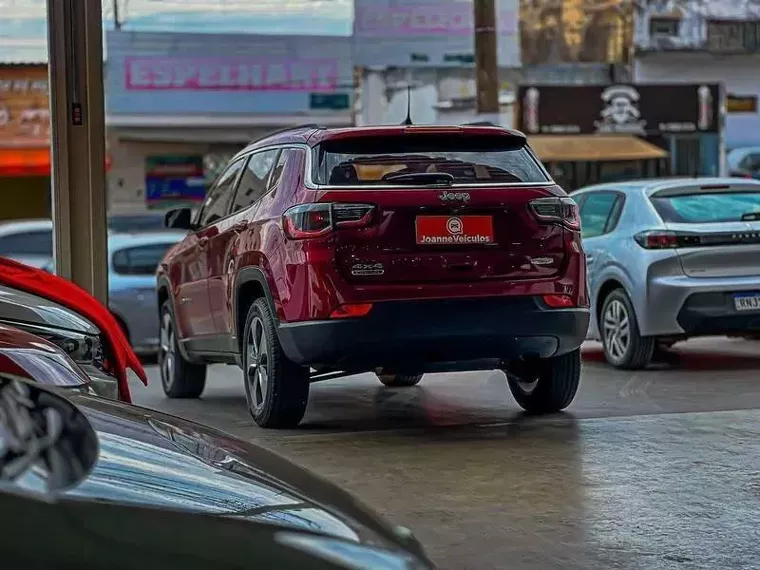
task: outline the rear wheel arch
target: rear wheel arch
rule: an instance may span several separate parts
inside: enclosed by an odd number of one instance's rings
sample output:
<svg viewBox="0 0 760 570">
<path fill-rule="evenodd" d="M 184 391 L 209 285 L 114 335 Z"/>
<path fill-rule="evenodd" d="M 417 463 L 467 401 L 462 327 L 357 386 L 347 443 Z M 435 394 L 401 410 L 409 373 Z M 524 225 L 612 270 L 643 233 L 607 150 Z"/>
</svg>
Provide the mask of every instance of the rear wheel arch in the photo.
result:
<svg viewBox="0 0 760 570">
<path fill-rule="evenodd" d="M 233 331 L 236 336 L 236 342 L 239 350 L 242 350 L 242 345 L 245 325 L 249 310 L 255 301 L 260 298 L 266 299 L 273 317 L 277 320 L 276 306 L 264 271 L 257 267 L 248 267 L 239 271 L 235 278 L 233 305 L 233 314 L 234 322 Z"/>
</svg>

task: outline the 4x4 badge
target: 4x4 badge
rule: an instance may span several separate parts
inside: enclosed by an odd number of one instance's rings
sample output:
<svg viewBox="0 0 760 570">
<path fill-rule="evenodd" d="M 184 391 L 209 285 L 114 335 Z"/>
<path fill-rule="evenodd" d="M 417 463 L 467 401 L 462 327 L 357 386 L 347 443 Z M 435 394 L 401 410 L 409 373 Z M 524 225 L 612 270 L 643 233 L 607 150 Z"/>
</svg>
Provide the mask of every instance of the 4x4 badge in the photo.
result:
<svg viewBox="0 0 760 570">
<path fill-rule="evenodd" d="M 470 194 L 466 192 L 457 192 L 455 193 L 443 191 L 439 196 L 439 197 L 442 202 L 457 201 L 461 201 L 466 202 L 470 200 Z"/>
</svg>

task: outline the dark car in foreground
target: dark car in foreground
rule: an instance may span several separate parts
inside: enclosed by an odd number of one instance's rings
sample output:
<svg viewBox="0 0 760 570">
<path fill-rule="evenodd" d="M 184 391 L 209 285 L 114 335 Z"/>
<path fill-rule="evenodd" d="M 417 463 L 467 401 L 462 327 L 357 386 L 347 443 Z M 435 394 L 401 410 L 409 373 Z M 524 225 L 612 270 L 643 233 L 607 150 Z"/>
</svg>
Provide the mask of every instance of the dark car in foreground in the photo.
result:
<svg viewBox="0 0 760 570">
<path fill-rule="evenodd" d="M 534 413 L 552 413 L 567 407 L 575 397 L 580 375 L 580 346 L 586 335 L 589 318 L 585 257 L 580 237 L 577 206 L 546 172 L 521 133 L 492 126 L 434 127 L 403 126 L 329 129 L 308 127 L 282 132 L 253 143 L 235 156 L 210 189 L 206 201 L 194 219 L 186 209 L 167 213 L 168 226 L 190 230 L 185 240 L 169 251 L 158 270 L 162 346 L 159 356 L 164 390 L 169 397 L 198 397 L 204 389 L 207 363 L 236 363 L 242 367 L 249 410 L 257 423 L 267 428 L 297 425 L 304 415 L 311 381 L 373 370 L 387 387 L 416 385 L 426 372 L 503 369 L 518 404 Z"/>
<path fill-rule="evenodd" d="M 53 392 L 19 378 L 5 360 L 0 358 L 0 508 L 5 513 L 23 513 L 23 521 L 0 534 L 0 545 L 4 559 L 22 563 L 19 567 L 68 567 L 76 561 L 77 568 L 101 568 L 108 564 L 108 568 L 297 568 L 312 569 L 421 570 L 433 568 L 409 530 L 388 525 L 342 490 L 270 452 L 210 428 L 120 402 L 69 392 Z M 44 528 L 44 543 L 28 549 L 28 535 L 38 537 Z"/>
</svg>

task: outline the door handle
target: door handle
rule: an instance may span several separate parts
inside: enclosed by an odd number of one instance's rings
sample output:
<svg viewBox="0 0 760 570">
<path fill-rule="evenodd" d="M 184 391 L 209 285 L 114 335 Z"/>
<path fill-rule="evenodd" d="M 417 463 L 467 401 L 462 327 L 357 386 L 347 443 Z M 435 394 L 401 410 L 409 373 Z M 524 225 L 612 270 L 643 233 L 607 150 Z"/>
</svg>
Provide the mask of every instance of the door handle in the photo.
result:
<svg viewBox="0 0 760 570">
<path fill-rule="evenodd" d="M 204 248 L 208 245 L 209 239 L 208 237 L 200 237 L 198 241 L 198 246 L 202 248 Z"/>
<path fill-rule="evenodd" d="M 232 228 L 233 232 L 238 233 L 242 232 L 246 230 L 248 226 L 248 222 L 246 221 L 242 221 L 237 223 Z"/>
</svg>

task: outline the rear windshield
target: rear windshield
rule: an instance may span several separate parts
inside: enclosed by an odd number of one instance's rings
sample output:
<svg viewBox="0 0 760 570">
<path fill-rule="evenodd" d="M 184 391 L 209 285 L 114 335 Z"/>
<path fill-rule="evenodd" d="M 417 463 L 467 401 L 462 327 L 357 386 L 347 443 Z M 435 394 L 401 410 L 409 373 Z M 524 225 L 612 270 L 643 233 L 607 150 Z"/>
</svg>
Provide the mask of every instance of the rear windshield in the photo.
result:
<svg viewBox="0 0 760 570">
<path fill-rule="evenodd" d="M 410 135 L 327 141 L 316 147 L 312 176 L 315 183 L 323 185 L 415 185 L 426 180 L 440 183 L 442 177 L 452 183 L 482 184 L 505 183 L 543 183 L 549 181 L 541 167 L 528 151 L 521 139 L 499 136 L 462 136 L 447 134 L 416 134 Z"/>
<path fill-rule="evenodd" d="M 701 223 L 741 221 L 752 218 L 751 214 L 760 215 L 760 192 L 707 193 L 701 192 L 699 193 L 665 197 L 656 195 L 649 198 L 664 222 L 677 223 Z"/>
</svg>

